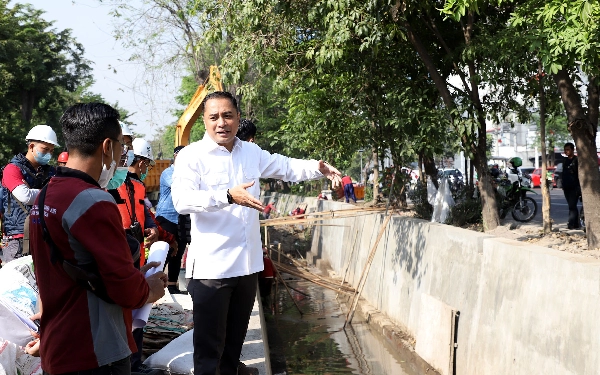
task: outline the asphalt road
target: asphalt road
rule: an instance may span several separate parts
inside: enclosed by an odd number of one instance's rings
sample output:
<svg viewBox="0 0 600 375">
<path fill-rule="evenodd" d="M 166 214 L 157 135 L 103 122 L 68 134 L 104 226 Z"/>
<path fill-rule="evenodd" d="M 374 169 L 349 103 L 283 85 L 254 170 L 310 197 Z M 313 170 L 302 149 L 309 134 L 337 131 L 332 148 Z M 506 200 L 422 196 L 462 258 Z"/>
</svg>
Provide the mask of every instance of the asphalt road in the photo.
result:
<svg viewBox="0 0 600 375">
<path fill-rule="evenodd" d="M 568 205 L 564 196 L 562 189 L 555 188 L 550 191 L 551 201 L 551 217 L 554 221 L 554 225 L 566 228 L 568 217 Z M 534 191 L 538 194 L 528 193 L 528 196 L 532 197 L 538 204 L 538 211 L 535 217 L 530 223 L 539 223 L 541 226 L 542 220 L 542 192 L 540 188 L 534 188 Z M 578 206 L 581 210 L 581 201 Z"/>
</svg>

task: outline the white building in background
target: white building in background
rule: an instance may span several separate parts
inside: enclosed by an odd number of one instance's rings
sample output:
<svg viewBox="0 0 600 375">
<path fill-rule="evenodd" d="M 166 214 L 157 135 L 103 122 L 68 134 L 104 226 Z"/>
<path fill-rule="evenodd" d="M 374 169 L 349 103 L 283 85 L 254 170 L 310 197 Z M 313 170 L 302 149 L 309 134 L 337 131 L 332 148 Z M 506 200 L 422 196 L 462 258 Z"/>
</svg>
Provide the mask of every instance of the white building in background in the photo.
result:
<svg viewBox="0 0 600 375">
<path fill-rule="evenodd" d="M 493 124 L 487 128 L 487 134 L 491 134 L 493 138 L 492 159 L 496 158 L 500 160 L 515 157 L 520 157 L 523 161 L 523 166 L 536 167 L 535 160 L 540 157 L 540 152 L 537 147 L 536 141 L 539 137 L 537 126 L 534 124 L 523 124 L 516 122 L 512 123 L 508 122 L 502 122 L 498 124 Z"/>
</svg>

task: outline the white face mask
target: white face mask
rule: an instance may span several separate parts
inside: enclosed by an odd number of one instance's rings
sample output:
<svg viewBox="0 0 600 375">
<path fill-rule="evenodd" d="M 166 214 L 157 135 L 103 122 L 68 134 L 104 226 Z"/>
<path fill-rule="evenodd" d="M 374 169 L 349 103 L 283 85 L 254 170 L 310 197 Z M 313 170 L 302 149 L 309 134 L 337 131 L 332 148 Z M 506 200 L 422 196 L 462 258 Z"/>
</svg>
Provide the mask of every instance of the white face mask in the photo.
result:
<svg viewBox="0 0 600 375">
<path fill-rule="evenodd" d="M 105 189 L 113 176 L 116 165 L 114 158 L 113 159 L 107 171 L 107 169 L 103 161 L 103 154 L 102 157 L 102 169 L 101 174 L 99 178 L 98 183 L 102 189 Z M 110 144 L 111 145 L 110 150 L 111 148 L 111 158 L 113 153 L 112 144 L 112 140 Z"/>
</svg>

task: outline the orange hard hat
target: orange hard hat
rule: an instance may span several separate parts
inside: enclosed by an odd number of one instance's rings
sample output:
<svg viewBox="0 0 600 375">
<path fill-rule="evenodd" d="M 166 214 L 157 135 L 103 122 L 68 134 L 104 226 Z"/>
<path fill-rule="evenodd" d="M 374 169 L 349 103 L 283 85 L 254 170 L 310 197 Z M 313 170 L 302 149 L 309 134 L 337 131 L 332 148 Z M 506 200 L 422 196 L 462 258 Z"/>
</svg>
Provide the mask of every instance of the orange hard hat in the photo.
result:
<svg viewBox="0 0 600 375">
<path fill-rule="evenodd" d="M 57 161 L 66 163 L 68 160 L 68 152 L 62 152 L 58 157 Z"/>
</svg>

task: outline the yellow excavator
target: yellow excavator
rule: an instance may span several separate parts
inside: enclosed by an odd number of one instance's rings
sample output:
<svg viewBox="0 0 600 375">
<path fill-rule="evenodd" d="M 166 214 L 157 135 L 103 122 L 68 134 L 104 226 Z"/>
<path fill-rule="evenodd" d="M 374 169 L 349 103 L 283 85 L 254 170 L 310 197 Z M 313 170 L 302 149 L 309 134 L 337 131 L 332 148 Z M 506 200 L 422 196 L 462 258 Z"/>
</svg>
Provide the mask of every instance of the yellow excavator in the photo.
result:
<svg viewBox="0 0 600 375">
<path fill-rule="evenodd" d="M 221 75 L 218 67 L 214 65 L 210 67 L 209 75 L 203 84 L 199 86 L 187 107 L 181 117 L 180 117 L 176 126 L 175 137 L 175 147 L 182 145 L 185 146 L 189 144 L 189 140 L 192 127 L 200 115 L 200 105 L 205 97 L 210 93 L 216 91 L 223 91 L 223 87 L 221 81 Z M 155 160 L 156 164 L 153 169 L 149 172 L 144 182 L 146 187 L 146 191 L 151 199 L 151 195 L 157 195 L 160 185 L 160 176 L 163 171 L 170 166 L 171 160 Z"/>
<path fill-rule="evenodd" d="M 204 84 L 199 86 L 186 109 L 178 121 L 176 128 L 175 141 L 175 147 L 182 145 L 188 145 L 191 129 L 193 125 L 200 115 L 200 105 L 205 97 L 211 92 L 218 91 L 223 91 L 221 80 L 221 75 L 217 66 L 210 66 L 210 73 Z"/>
</svg>

